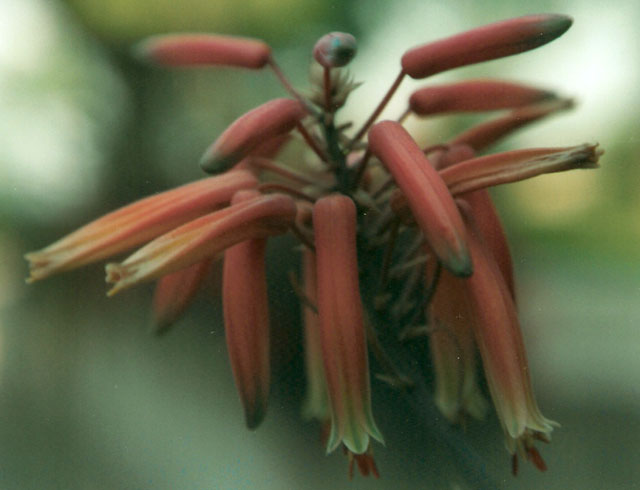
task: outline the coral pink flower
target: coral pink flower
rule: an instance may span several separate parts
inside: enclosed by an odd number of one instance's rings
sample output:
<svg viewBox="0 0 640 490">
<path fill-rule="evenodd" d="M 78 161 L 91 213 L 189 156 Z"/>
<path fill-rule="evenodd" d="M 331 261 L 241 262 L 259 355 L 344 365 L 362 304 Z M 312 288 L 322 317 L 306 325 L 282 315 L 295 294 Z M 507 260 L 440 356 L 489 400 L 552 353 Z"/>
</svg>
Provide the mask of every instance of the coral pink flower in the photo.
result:
<svg viewBox="0 0 640 490">
<path fill-rule="evenodd" d="M 333 195 L 318 199 L 313 210 L 313 226 L 315 235 L 318 309 L 320 323 L 325 373 L 328 385 L 332 425 L 326 451 L 332 451 L 342 442 L 351 453 L 364 454 L 369 446 L 370 436 L 383 443 L 382 436 L 374 421 L 371 409 L 369 371 L 362 307 L 359 289 L 356 243 L 356 209 L 352 200 L 345 196 Z"/>
<path fill-rule="evenodd" d="M 482 151 L 506 136 L 521 128 L 555 113 L 571 108 L 573 104 L 572 100 L 562 99 L 558 99 L 539 103 L 517 109 L 508 114 L 472 127 L 453 138 L 449 143 L 451 145 L 460 145 L 464 144 L 470 146 L 477 152 Z"/>
</svg>

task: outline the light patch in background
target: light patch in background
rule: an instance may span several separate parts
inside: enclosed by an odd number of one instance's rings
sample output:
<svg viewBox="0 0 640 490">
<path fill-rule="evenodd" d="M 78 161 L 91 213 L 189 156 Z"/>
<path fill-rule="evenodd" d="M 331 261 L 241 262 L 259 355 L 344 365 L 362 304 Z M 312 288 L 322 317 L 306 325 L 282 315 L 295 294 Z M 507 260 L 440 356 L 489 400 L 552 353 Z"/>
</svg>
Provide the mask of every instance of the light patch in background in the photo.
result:
<svg viewBox="0 0 640 490">
<path fill-rule="evenodd" d="M 75 208 L 96 196 L 100 168 L 106 159 L 105 150 L 114 135 L 123 116 L 126 98 L 123 85 L 97 48 L 77 30 L 55 2 L 40 0 L 3 0 L 0 4 L 0 50 L 0 159 L 0 200 L 7 203 L 5 207 L 36 221 L 63 220 Z"/>
<path fill-rule="evenodd" d="M 408 49 L 432 40 L 450 35 L 469 27 L 464 24 L 463 17 L 458 10 L 443 3 L 418 2 L 414 0 L 394 3 L 388 10 L 387 15 L 381 18 L 377 9 L 358 8 L 359 20 L 367 34 L 364 38 L 358 40 L 358 54 L 349 68 L 356 80 L 365 82 L 349 98 L 349 102 L 341 112 L 340 117 L 347 121 L 352 120 L 356 122 L 355 129 L 359 127 L 373 111 L 389 88 L 400 71 L 400 59 Z M 395 119 L 401 115 L 407 107 L 409 95 L 422 83 L 406 76 L 398 90 L 378 119 Z M 416 125 L 425 130 L 425 123 L 412 118 L 407 121 L 406 128 L 411 131 Z"/>
</svg>

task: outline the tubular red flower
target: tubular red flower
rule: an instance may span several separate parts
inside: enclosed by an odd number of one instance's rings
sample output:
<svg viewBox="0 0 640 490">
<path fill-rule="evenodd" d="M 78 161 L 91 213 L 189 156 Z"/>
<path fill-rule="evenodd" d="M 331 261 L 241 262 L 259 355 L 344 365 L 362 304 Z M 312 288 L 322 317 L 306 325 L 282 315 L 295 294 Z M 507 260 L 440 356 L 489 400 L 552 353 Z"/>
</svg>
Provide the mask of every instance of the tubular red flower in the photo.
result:
<svg viewBox="0 0 640 490">
<path fill-rule="evenodd" d="M 493 258 L 477 232 L 473 231 L 468 234 L 470 248 L 475 266 L 474 274 L 465 281 L 475 319 L 472 323 L 486 378 L 494 404 L 505 433 L 507 449 L 513 454 L 518 451 L 530 460 L 533 456 L 532 444 L 535 438 L 548 439 L 555 423 L 542 416 L 533 395 L 525 350 L 514 303 L 503 278 Z"/>
<path fill-rule="evenodd" d="M 259 184 L 252 174 L 246 171 L 234 171 L 221 176 L 204 179 L 143 199 L 104 216 L 39 251 L 29 253 L 24 256 L 30 263 L 30 275 L 29 282 L 45 278 L 55 273 L 75 268 L 117 254 L 154 238 L 184 223 L 214 210 L 227 203 L 236 191 L 247 188 L 254 188 Z"/>
<path fill-rule="evenodd" d="M 437 406 L 446 418 L 453 423 L 460 422 L 466 413 L 477 419 L 485 416 L 487 404 L 478 385 L 475 344 L 471 324 L 475 319 L 468 300 L 465 285 L 465 279 L 455 277 L 447 271 L 443 271 L 431 304 L 429 319 L 430 330 L 429 341 L 435 373 L 435 392 L 434 399 Z"/>
<path fill-rule="evenodd" d="M 421 79 L 449 69 L 508 56 L 537 48 L 555 39 L 568 30 L 572 23 L 572 19 L 562 15 L 532 15 L 507 20 L 479 27 L 442 40 L 415 47 L 404 54 L 401 61 L 404 72 L 413 78 Z"/>
<path fill-rule="evenodd" d="M 322 343 L 319 318 L 317 310 L 317 285 L 315 253 L 305 247 L 303 254 L 303 274 L 305 299 L 310 302 L 310 305 L 303 305 L 303 312 L 305 347 L 304 352 L 305 356 L 306 378 L 307 383 L 305 403 L 303 409 L 303 413 L 306 418 L 313 418 L 323 421 L 328 420 L 330 416 L 327 395 L 327 387 L 322 354 Z M 315 312 L 312 307 L 316 307 Z"/>
<path fill-rule="evenodd" d="M 179 227 L 147 244 L 120 264 L 113 263 L 106 266 L 107 282 L 115 284 L 107 295 L 112 295 L 121 290 L 143 282 L 157 278 L 184 268 L 204 259 L 215 257 L 228 247 L 248 239 L 261 238 L 284 233 L 295 218 L 296 208 L 292 199 L 287 196 L 274 194 L 235 204 L 227 208 L 204 216 Z"/>
<path fill-rule="evenodd" d="M 471 80 L 462 82 L 425 87 L 414 92 L 409 98 L 409 107 L 416 114 L 422 116 L 451 112 L 463 112 L 488 111 L 515 108 L 541 102 L 555 97 L 553 92 L 510 82 L 495 80 Z"/>
<path fill-rule="evenodd" d="M 472 192 L 468 192 L 459 196 L 472 209 L 476 228 L 492 253 L 505 280 L 515 302 L 516 295 L 512 261 L 506 235 L 496 209 L 487 190 L 481 189 Z M 436 168 L 440 171 L 464 161 L 470 160 L 475 157 L 473 149 L 467 145 L 453 145 L 436 160 Z"/>
<path fill-rule="evenodd" d="M 504 116 L 476 125 L 461 133 L 448 143 L 452 145 L 458 145 L 465 144 L 471 146 L 476 152 L 480 152 L 504 137 L 525 126 L 559 111 L 568 109 L 573 106 L 573 102 L 568 99 L 560 99 L 519 108 Z"/>
<path fill-rule="evenodd" d="M 269 317 L 265 263 L 265 253 L 266 239 L 260 238 L 241 242 L 227 249 L 224 254 L 223 277 L 223 304 L 226 339 L 230 361 L 236 384 L 244 409 L 246 424 L 250 429 L 254 429 L 262 422 L 267 410 L 270 380 L 269 349 Z M 256 190 L 237 193 L 231 205 L 260 197 Z"/>
<path fill-rule="evenodd" d="M 457 276 L 469 276 L 472 272 L 472 264 L 466 247 L 464 225 L 454 202 L 443 181 L 411 137 L 400 124 L 390 121 L 383 121 L 375 125 L 369 132 L 369 143 L 372 153 L 377 156 L 391 173 L 398 186 L 404 194 L 415 219 L 429 244 L 445 267 Z"/>
<path fill-rule="evenodd" d="M 186 268 L 164 276 L 159 279 L 154 292 L 153 304 L 154 324 L 154 333 L 161 334 L 166 332 L 183 313 L 188 308 L 210 269 L 211 263 L 210 259 L 196 263 Z"/>
<path fill-rule="evenodd" d="M 518 150 L 510 151 L 467 160 L 450 166 L 440 171 L 440 175 L 448 187 L 450 192 L 455 195 L 473 191 L 495 185 L 519 181 L 543 174 L 563 171 L 580 168 L 597 168 L 597 161 L 602 152 L 596 150 L 597 145 L 584 144 L 579 146 L 564 148 L 545 148 Z"/>
<path fill-rule="evenodd" d="M 279 98 L 266 103 L 250 111 L 239 118 L 220 135 L 203 156 L 200 163 L 201 168 L 208 173 L 219 173 L 225 171 L 248 155 L 260 144 L 270 139 L 287 133 L 293 129 L 296 125 L 306 114 L 306 110 L 299 101 L 285 98 Z"/>
<path fill-rule="evenodd" d="M 331 195 L 317 200 L 313 210 L 313 225 L 315 235 L 318 307 L 320 322 L 325 375 L 327 380 L 332 422 L 327 451 L 332 451 L 342 443 L 354 454 L 364 454 L 368 449 L 370 436 L 383 443 L 383 438 L 374 421 L 371 409 L 369 372 L 362 306 L 359 289 L 357 254 L 356 249 L 356 207 L 349 197 L 338 195 Z"/>
<path fill-rule="evenodd" d="M 171 66 L 213 65 L 253 69 L 263 68 L 269 61 L 271 54 L 271 49 L 267 44 L 260 40 L 239 37 L 205 34 L 174 34 L 154 36 L 143 41 L 136 47 L 136 51 L 139 56 L 159 64 Z"/>
</svg>

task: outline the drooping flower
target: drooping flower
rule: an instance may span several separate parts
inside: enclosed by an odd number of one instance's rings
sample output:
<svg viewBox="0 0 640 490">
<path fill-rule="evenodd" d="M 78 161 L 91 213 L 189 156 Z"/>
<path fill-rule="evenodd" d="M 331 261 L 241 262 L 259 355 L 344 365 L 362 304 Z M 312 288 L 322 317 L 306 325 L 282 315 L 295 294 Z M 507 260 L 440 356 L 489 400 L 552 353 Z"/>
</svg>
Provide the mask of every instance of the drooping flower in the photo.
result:
<svg viewBox="0 0 640 490">
<path fill-rule="evenodd" d="M 449 69 L 524 52 L 553 40 L 568 29 L 573 20 L 561 15 L 534 15 L 495 23 L 408 50 L 400 60 L 400 73 L 363 125 L 352 132 L 350 121 L 340 121 L 338 112 L 358 85 L 344 68 L 356 53 L 355 37 L 345 33 L 328 33 L 314 45 L 315 70 L 308 98 L 296 90 L 276 64 L 270 47 L 261 40 L 204 34 L 156 36 L 138 45 L 138 55 L 161 66 L 206 66 L 272 70 L 290 96 L 265 103 L 236 119 L 203 154 L 201 169 L 217 175 L 147 198 L 104 216 L 42 250 L 25 255 L 31 266 L 30 282 L 142 246 L 124 261 L 106 265 L 109 294 L 155 279 L 154 313 L 157 332 L 163 332 L 180 317 L 207 276 L 211 263 L 224 255 L 223 302 L 228 352 L 248 427 L 256 428 L 265 416 L 271 380 L 265 245 L 272 236 L 290 232 L 302 248 L 303 286 L 291 281 L 303 309 L 307 384 L 305 413 L 328 427 L 327 452 L 342 445 L 349 462 L 349 473 L 378 476 L 370 439 L 384 440 L 372 416 L 369 346 L 378 378 L 414 398 L 414 406 L 433 402 L 412 389 L 417 373 L 407 376 L 396 365 L 401 355 L 410 357 L 404 366 L 424 363 L 411 348 L 387 351 L 388 339 L 427 334 L 435 373 L 435 404 L 450 422 L 459 422 L 467 414 L 479 418 L 486 410 L 477 353 L 516 468 L 518 453 L 542 470 L 545 466 L 532 441 L 547 440 L 554 424 L 542 416 L 534 398 L 515 303 L 516 292 L 511 256 L 502 225 L 486 188 L 549 173 L 596 166 L 602 152 L 592 145 L 521 150 L 478 156 L 497 141 L 532 123 L 571 107 L 572 102 L 544 89 L 498 80 L 477 80 L 419 88 L 407 102 L 408 109 L 398 121 L 375 122 L 406 75 L 419 80 Z M 422 118 L 444 113 L 507 110 L 506 114 L 481 122 L 448 139 L 421 149 L 401 123 L 410 113 Z M 283 160 L 283 145 L 305 144 L 307 151 L 292 164 Z"/>
<path fill-rule="evenodd" d="M 482 359 L 485 374 L 496 410 L 505 433 L 507 450 L 513 455 L 517 454 L 531 461 L 541 470 L 547 469 L 533 445 L 535 439 L 548 442 L 555 423 L 547 419 L 541 414 L 533 394 L 524 345 L 514 302 L 502 275 L 478 232 L 474 231 L 471 223 L 470 246 L 476 270 L 475 274 L 465 282 L 472 308 L 474 319 L 471 323 Z M 518 471 L 515 463 L 514 472 Z"/>
<path fill-rule="evenodd" d="M 270 378 L 269 335 L 269 318 L 265 261 L 266 240 L 262 238 L 253 238 L 239 243 L 227 249 L 224 254 L 223 279 L 223 299 L 225 330 L 229 356 L 237 387 L 244 407 L 246 423 L 249 428 L 256 428 L 265 416 L 269 391 Z M 233 198 L 231 204 L 258 198 L 260 194 L 256 191 L 240 191 Z"/>
<path fill-rule="evenodd" d="M 369 372 L 363 314 L 359 287 L 356 242 L 356 206 L 347 196 L 331 195 L 317 200 L 313 210 L 313 226 L 315 237 L 316 257 L 317 297 L 325 375 L 327 381 L 332 423 L 326 451 L 333 451 L 341 442 L 353 454 L 362 454 L 368 451 L 370 436 L 382 443 L 383 438 L 374 421 L 371 408 Z"/>
</svg>

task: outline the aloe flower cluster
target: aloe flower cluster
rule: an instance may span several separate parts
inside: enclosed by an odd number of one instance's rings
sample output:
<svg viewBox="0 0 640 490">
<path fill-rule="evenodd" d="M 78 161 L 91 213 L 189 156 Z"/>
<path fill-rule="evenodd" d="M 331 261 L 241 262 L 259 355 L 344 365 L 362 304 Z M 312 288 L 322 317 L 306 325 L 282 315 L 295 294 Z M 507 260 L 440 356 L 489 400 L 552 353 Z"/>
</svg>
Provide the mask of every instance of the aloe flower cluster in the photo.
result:
<svg viewBox="0 0 640 490">
<path fill-rule="evenodd" d="M 511 257 L 505 234 L 486 188 L 553 172 L 596 167 L 600 151 L 593 145 L 518 150 L 486 155 L 486 148 L 524 126 L 572 106 L 571 101 L 546 90 L 508 81 L 487 79 L 423 86 L 411 94 L 405 111 L 395 120 L 376 120 L 405 77 L 421 80 L 444 71 L 531 50 L 557 38 L 571 26 L 571 18 L 558 15 L 534 15 L 499 22 L 410 49 L 400 59 L 400 74 L 361 127 L 340 119 L 339 112 L 358 85 L 344 68 L 356 54 L 356 40 L 350 34 L 335 32 L 321 37 L 313 48 L 312 85 L 308 94 L 296 91 L 277 64 L 268 45 L 261 40 L 206 34 L 183 34 L 154 37 L 142 42 L 136 52 L 146 60 L 165 66 L 208 66 L 273 71 L 289 96 L 269 101 L 239 117 L 206 150 L 199 165 L 209 177 L 140 200 L 102 217 L 41 250 L 27 254 L 31 282 L 142 246 L 125 260 L 105 265 L 111 295 L 144 282 L 155 281 L 154 316 L 158 332 L 168 329 L 186 309 L 216 260 L 223 260 L 222 297 L 228 353 L 248 428 L 257 428 L 267 413 L 270 373 L 268 280 L 265 271 L 265 248 L 270 237 L 289 233 L 298 242 L 300 274 L 290 279 L 301 305 L 305 345 L 307 393 L 304 413 L 325 425 L 327 453 L 342 447 L 349 459 L 350 475 L 356 465 L 362 474 L 379 474 L 372 453 L 372 441 L 385 442 L 373 416 L 368 353 L 374 354 L 377 378 L 409 393 L 417 380 L 404 371 L 383 340 L 391 338 L 407 343 L 417 338 L 428 338 L 434 375 L 432 402 L 453 425 L 468 417 L 483 418 L 489 405 L 481 381 L 483 374 L 516 472 L 520 456 L 544 471 L 545 465 L 533 442 L 548 441 L 555 423 L 542 416 L 535 399 L 518 318 Z M 421 147 L 403 126 L 408 117 L 426 118 L 441 113 L 502 111 L 449 139 Z M 289 164 L 278 155 L 289 145 L 304 146 L 303 157 Z"/>
</svg>

